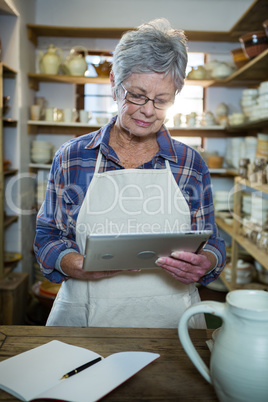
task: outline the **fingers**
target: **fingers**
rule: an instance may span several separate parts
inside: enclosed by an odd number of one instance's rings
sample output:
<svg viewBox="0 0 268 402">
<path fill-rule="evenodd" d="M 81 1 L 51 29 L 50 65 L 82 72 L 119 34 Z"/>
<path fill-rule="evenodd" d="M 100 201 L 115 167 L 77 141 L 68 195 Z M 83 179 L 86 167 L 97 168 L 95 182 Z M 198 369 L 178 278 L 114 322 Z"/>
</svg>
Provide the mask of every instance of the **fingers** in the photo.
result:
<svg viewBox="0 0 268 402">
<path fill-rule="evenodd" d="M 199 266 L 203 267 L 207 269 L 210 267 L 210 262 L 206 256 L 201 254 L 196 254 L 189 252 L 173 252 L 171 255 L 174 259 L 181 260 L 186 262 L 195 266 Z"/>
<path fill-rule="evenodd" d="M 197 255 L 192 253 L 186 252 L 174 252 L 171 257 L 166 257 L 160 258 L 156 261 L 156 265 L 160 266 L 174 278 L 186 284 L 197 282 L 207 271 L 210 265 L 210 262 L 205 255 Z"/>
</svg>

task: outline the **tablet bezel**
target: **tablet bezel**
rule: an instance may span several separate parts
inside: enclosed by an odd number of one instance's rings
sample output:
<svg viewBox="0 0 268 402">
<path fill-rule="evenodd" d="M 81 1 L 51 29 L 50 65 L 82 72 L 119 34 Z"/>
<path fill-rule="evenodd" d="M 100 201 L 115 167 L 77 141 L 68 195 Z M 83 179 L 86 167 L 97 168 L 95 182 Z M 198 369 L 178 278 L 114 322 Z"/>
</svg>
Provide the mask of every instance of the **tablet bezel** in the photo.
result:
<svg viewBox="0 0 268 402">
<path fill-rule="evenodd" d="M 213 232 L 209 230 L 199 230 L 197 231 L 192 231 L 172 233 L 143 233 L 125 234 L 91 234 L 87 236 L 83 266 L 83 270 L 90 271 L 128 270 L 139 269 L 150 269 L 157 268 L 155 261 L 160 257 L 170 256 L 173 251 L 187 251 L 197 253 L 202 249 Z"/>
</svg>

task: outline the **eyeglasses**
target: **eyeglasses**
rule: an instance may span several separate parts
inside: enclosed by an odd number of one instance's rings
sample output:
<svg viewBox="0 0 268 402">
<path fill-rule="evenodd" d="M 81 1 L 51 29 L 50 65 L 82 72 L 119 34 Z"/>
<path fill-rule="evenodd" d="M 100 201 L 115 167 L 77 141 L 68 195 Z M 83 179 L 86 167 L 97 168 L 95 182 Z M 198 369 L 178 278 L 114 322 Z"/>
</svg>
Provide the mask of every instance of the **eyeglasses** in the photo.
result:
<svg viewBox="0 0 268 402">
<path fill-rule="evenodd" d="M 150 101 L 152 101 L 155 108 L 161 110 L 165 110 L 169 108 L 174 102 L 174 100 L 170 101 L 169 101 L 162 99 L 157 98 L 153 99 L 151 99 L 148 97 L 144 95 L 137 93 L 131 92 L 125 89 L 125 88 L 121 82 L 121 85 L 124 91 L 124 99 L 133 104 L 141 106 L 146 104 Z"/>
</svg>

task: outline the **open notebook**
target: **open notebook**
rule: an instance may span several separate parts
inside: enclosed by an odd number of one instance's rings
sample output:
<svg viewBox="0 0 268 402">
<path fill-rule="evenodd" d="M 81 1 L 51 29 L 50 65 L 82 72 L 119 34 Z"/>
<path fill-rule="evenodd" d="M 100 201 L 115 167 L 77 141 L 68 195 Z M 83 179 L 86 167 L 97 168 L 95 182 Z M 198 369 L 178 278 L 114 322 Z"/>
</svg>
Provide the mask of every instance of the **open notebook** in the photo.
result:
<svg viewBox="0 0 268 402">
<path fill-rule="evenodd" d="M 56 399 L 60 401 L 81 402 L 92 402 L 100 399 L 117 387 L 160 356 L 159 354 L 137 351 L 122 352 L 113 354 L 73 376 L 65 379 L 61 379 L 63 375 L 76 368 L 100 356 L 100 355 L 92 351 L 55 340 L 53 341 L 3 361 L 0 364 L 0 388 L 23 401 L 35 401 L 47 399 Z"/>
</svg>

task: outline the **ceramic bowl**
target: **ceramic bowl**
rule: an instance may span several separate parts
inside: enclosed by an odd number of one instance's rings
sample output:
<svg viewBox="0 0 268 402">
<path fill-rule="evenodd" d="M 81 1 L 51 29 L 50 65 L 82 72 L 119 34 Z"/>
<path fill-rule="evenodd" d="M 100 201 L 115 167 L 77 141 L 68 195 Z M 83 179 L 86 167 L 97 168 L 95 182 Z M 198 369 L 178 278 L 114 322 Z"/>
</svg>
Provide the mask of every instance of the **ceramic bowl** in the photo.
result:
<svg viewBox="0 0 268 402">
<path fill-rule="evenodd" d="M 96 117 L 96 120 L 98 124 L 102 126 L 103 125 L 107 124 L 109 122 L 109 118 L 105 117 Z"/>
<path fill-rule="evenodd" d="M 257 31 L 245 34 L 239 38 L 246 56 L 250 59 L 251 59 L 257 56 L 261 53 L 268 48 L 268 38 L 264 30 L 260 31 Z"/>
<path fill-rule="evenodd" d="M 111 67 L 111 63 L 105 60 L 106 61 L 99 63 L 101 64 L 95 65 L 93 63 L 93 66 L 96 72 L 99 77 L 109 77 L 110 75 Z"/>
<path fill-rule="evenodd" d="M 243 90 L 242 94 L 244 99 L 244 97 L 252 97 L 256 98 L 258 95 L 258 89 L 250 88 Z"/>
<path fill-rule="evenodd" d="M 212 155 L 208 157 L 208 167 L 210 168 L 219 169 L 217 168 L 222 168 L 224 160 L 224 158 L 225 157 L 221 156 Z"/>
<path fill-rule="evenodd" d="M 35 155 L 31 155 L 31 158 L 33 162 L 38 163 L 49 163 L 51 161 L 51 157 L 49 156 Z"/>
<path fill-rule="evenodd" d="M 268 81 L 264 81 L 260 84 L 259 89 L 259 94 L 268 94 Z"/>
</svg>

